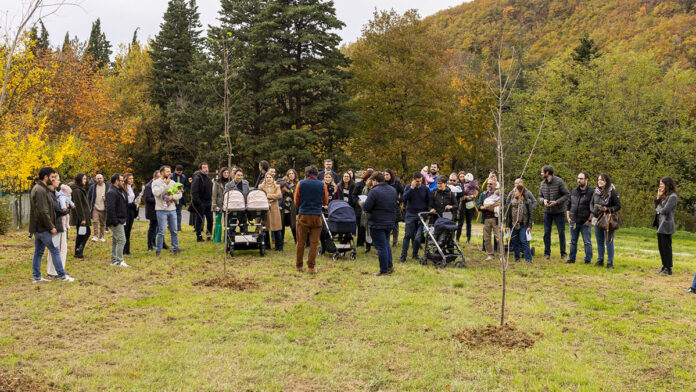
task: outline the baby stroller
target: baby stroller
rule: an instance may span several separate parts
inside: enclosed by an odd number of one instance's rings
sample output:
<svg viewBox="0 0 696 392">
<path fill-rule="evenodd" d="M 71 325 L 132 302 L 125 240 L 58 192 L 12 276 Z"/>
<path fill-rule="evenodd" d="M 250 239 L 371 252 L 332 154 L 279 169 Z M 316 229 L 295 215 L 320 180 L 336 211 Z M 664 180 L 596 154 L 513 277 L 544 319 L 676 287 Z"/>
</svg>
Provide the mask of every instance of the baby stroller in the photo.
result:
<svg viewBox="0 0 696 392">
<path fill-rule="evenodd" d="M 421 212 L 418 215 L 426 233 L 426 239 L 424 247 L 424 256 L 419 259 L 420 265 L 426 265 L 430 259 L 435 264 L 436 268 L 444 268 L 449 263 L 454 263 L 455 267 L 462 268 L 466 266 L 465 261 L 465 257 L 455 239 L 457 224 L 450 219 L 441 217 L 437 214 L 426 212 Z M 428 217 L 436 216 L 435 224 L 430 224 Z"/>
<path fill-rule="evenodd" d="M 269 208 L 268 200 L 265 192 L 261 190 L 253 190 L 248 193 L 246 200 L 240 191 L 234 189 L 225 193 L 223 206 L 223 210 L 227 213 L 227 250 L 232 257 L 236 250 L 259 249 L 260 256 L 265 256 L 265 243 L 266 221 Z"/>
<path fill-rule="evenodd" d="M 320 253 L 333 253 L 332 258 L 335 262 L 339 257 L 343 257 L 348 252 L 350 252 L 350 259 L 355 260 L 357 253 L 357 249 L 354 242 L 354 234 L 356 231 L 356 221 L 355 210 L 346 202 L 342 200 L 334 200 L 329 204 L 327 217 L 322 214 L 322 218 L 324 226 L 322 232 L 322 245 Z"/>
</svg>

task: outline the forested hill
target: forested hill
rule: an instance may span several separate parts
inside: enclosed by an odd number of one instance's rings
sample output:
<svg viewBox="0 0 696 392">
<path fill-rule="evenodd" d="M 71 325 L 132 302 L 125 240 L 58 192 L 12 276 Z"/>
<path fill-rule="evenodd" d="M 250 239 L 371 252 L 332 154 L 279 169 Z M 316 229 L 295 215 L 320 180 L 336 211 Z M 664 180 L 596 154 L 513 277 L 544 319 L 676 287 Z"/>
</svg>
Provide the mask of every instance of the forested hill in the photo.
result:
<svg viewBox="0 0 696 392">
<path fill-rule="evenodd" d="M 505 29 L 506 41 L 522 49 L 527 65 L 535 66 L 546 62 L 558 53 L 577 46 L 578 39 L 587 33 L 600 48 L 609 48 L 618 45 L 640 52 L 651 50 L 661 62 L 670 63 L 681 60 L 688 63 L 690 67 L 696 66 L 696 0 L 475 0 L 442 11 L 426 19 L 427 23 L 436 30 L 442 32 L 452 48 L 485 55 L 493 48 L 500 38 L 501 26 Z"/>
</svg>

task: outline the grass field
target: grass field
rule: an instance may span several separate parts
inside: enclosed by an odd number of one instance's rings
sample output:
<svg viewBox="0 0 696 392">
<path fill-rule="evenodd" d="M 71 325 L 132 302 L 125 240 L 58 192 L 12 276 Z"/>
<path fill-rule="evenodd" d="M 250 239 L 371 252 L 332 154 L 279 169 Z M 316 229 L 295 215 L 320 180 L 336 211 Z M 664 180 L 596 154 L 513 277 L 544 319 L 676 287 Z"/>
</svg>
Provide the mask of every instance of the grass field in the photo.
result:
<svg viewBox="0 0 696 392">
<path fill-rule="evenodd" d="M 74 283 L 53 282 L 40 285 L 31 284 L 32 243 L 23 232 L 0 238 L 0 370 L 6 374 L 21 372 L 59 390 L 189 391 L 268 390 L 306 391 L 497 390 L 551 391 L 555 390 L 602 391 L 694 390 L 696 375 L 696 296 L 684 293 L 696 269 L 696 235 L 680 232 L 674 236 L 675 263 L 674 276 L 658 276 L 659 258 L 653 229 L 621 229 L 617 236 L 616 269 L 612 271 L 581 264 L 568 265 L 560 263 L 555 236 L 552 260 L 539 258 L 541 233 L 534 231 L 537 254 L 533 264 L 515 263 L 508 272 L 508 320 L 537 339 L 533 347 L 523 350 L 508 350 L 490 346 L 470 348 L 452 337 L 463 329 L 498 322 L 501 278 L 498 263 L 484 263 L 479 236 L 465 251 L 469 268 L 438 270 L 409 261 L 395 266 L 396 274 L 384 278 L 371 275 L 379 269 L 375 254 L 359 255 L 356 261 L 320 258 L 317 276 L 294 272 L 294 248 L 259 259 L 258 252 L 237 252 L 228 270 L 233 277 L 253 279 L 259 286 L 242 291 L 194 285 L 200 279 L 218 276 L 223 271 L 220 247 L 211 243 L 197 244 L 188 225 L 181 241 L 184 254 L 174 258 L 167 253 L 158 259 L 144 250 L 145 223 L 135 223 L 133 255 L 126 259 L 133 268 L 123 269 L 108 266 L 108 244 L 89 242 L 85 260 L 68 259 L 68 272 L 78 280 Z"/>
</svg>

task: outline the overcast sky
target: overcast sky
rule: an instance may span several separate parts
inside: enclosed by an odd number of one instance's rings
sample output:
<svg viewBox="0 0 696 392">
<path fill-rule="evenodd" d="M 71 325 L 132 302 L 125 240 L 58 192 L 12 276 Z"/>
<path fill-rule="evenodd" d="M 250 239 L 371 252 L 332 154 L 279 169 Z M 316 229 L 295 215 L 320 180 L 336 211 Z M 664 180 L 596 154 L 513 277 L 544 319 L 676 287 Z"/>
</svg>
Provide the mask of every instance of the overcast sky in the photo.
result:
<svg viewBox="0 0 696 392">
<path fill-rule="evenodd" d="M 154 38 L 159 29 L 168 1 L 164 0 L 75 0 L 81 3 L 81 7 L 65 6 L 58 13 L 43 18 L 50 35 L 51 42 L 55 45 L 62 44 L 66 31 L 70 32 L 71 38 L 76 35 L 83 41 L 88 40 L 92 21 L 100 17 L 102 29 L 115 49 L 119 43 L 129 43 L 135 29 L 139 27 L 139 37 L 143 39 L 149 37 Z M 359 37 L 362 27 L 372 16 L 374 9 L 394 9 L 399 12 L 412 8 L 418 9 L 422 16 L 428 16 L 440 10 L 461 4 L 466 0 L 335 0 L 337 17 L 347 25 L 339 33 L 344 42 L 353 42 Z M 23 6 L 27 0 L 0 0 L 0 10 L 4 15 L 0 17 L 0 25 L 5 23 L 13 27 L 18 25 Z M 197 0 L 203 26 L 215 25 L 219 6 L 219 0 Z"/>
</svg>

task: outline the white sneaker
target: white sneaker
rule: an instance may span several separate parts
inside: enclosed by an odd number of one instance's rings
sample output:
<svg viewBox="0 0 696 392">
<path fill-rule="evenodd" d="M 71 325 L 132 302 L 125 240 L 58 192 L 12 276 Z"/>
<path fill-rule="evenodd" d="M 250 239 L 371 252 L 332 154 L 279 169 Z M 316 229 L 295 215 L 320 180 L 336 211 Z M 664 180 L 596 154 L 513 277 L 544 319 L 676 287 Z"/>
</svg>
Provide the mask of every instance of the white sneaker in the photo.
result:
<svg viewBox="0 0 696 392">
<path fill-rule="evenodd" d="M 487 261 L 493 260 L 493 257 L 491 256 L 487 256 L 488 257 L 484 260 Z"/>
<path fill-rule="evenodd" d="M 103 237 L 99 239 L 99 241 L 104 242 L 106 241 L 105 238 L 103 238 Z"/>
<path fill-rule="evenodd" d="M 130 267 L 129 265 L 124 262 L 122 262 L 117 265 L 120 267 L 126 268 Z"/>
<path fill-rule="evenodd" d="M 76 280 L 70 276 L 66 274 L 61 279 L 60 277 L 57 279 L 63 281 L 68 282 L 72 282 Z"/>
<path fill-rule="evenodd" d="M 98 238 L 95 236 L 93 236 L 92 239 L 92 241 L 96 241 L 94 242 L 98 241 Z"/>
<path fill-rule="evenodd" d="M 41 279 L 34 279 L 33 278 L 32 283 L 37 284 L 35 283 L 50 282 L 52 281 L 43 277 L 39 278 Z"/>
</svg>

